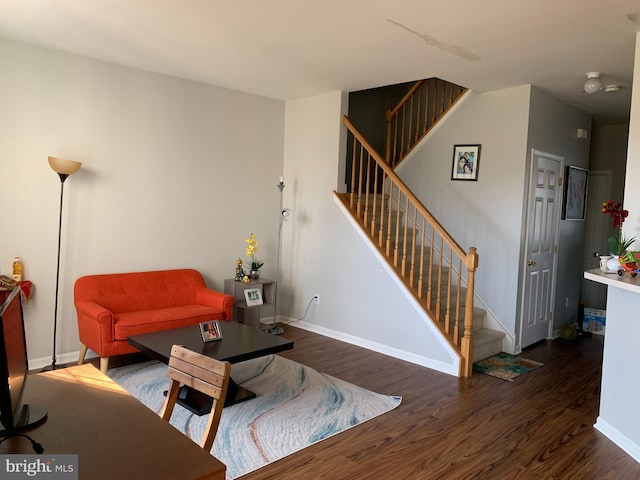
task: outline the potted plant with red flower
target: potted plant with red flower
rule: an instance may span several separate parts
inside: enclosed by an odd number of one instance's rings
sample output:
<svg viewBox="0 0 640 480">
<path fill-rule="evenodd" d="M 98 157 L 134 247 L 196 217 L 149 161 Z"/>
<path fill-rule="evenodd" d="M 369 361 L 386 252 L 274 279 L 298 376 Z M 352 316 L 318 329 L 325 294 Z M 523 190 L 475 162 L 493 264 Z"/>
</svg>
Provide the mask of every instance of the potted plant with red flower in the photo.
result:
<svg viewBox="0 0 640 480">
<path fill-rule="evenodd" d="M 615 270 L 620 267 L 618 259 L 628 250 L 635 241 L 636 237 L 628 238 L 624 236 L 622 228 L 625 220 L 629 214 L 628 210 L 623 209 L 622 201 L 610 200 L 603 202 L 601 210 L 603 214 L 611 216 L 612 222 L 612 227 L 617 230 L 617 235 L 609 237 L 607 243 L 612 256 L 615 257 L 610 262 L 609 270 Z M 611 265 L 616 267 L 612 269 Z M 615 265 L 614 264 L 613 260 L 615 260 Z"/>
</svg>

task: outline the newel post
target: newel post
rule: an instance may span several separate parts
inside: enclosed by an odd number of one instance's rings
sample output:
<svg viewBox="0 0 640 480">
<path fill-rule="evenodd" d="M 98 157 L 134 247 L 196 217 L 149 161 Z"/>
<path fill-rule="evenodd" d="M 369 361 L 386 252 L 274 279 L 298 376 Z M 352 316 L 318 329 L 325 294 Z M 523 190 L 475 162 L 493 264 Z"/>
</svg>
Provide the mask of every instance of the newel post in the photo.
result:
<svg viewBox="0 0 640 480">
<path fill-rule="evenodd" d="M 468 271 L 464 325 L 464 332 L 461 341 L 461 352 L 463 359 L 460 368 L 460 376 L 465 377 L 471 376 L 472 372 L 473 340 L 472 336 L 473 320 L 474 284 L 475 278 L 475 274 L 478 264 L 477 248 L 471 246 L 466 256 L 466 266 Z"/>
</svg>

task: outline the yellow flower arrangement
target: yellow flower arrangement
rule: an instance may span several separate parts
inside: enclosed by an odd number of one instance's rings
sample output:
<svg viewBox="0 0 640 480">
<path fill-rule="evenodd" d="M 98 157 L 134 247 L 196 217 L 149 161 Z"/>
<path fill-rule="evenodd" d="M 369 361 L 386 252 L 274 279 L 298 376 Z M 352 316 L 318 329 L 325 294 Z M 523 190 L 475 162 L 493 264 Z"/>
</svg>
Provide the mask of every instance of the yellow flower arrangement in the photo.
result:
<svg viewBox="0 0 640 480">
<path fill-rule="evenodd" d="M 250 259 L 247 265 L 248 265 L 251 271 L 257 271 L 265 264 L 258 260 L 255 256 L 258 250 L 258 243 L 254 234 L 252 232 L 248 239 L 245 240 L 246 244 L 246 254 Z"/>
</svg>

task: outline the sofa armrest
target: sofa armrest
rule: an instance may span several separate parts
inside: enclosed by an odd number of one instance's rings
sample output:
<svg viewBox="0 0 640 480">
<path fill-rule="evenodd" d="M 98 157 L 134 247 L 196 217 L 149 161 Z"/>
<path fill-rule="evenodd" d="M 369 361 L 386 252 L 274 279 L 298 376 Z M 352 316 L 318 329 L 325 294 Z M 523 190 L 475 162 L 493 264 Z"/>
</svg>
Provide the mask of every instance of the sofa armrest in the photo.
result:
<svg viewBox="0 0 640 480">
<path fill-rule="evenodd" d="M 75 304 L 78 316 L 80 318 L 97 321 L 98 323 L 111 325 L 113 322 L 113 313 L 104 307 L 93 301 L 80 301 Z"/>
<path fill-rule="evenodd" d="M 211 306 L 219 308 L 224 311 L 226 320 L 232 320 L 233 316 L 233 307 L 235 300 L 233 296 L 207 288 L 197 289 L 196 296 L 196 300 L 197 304 Z"/>
<path fill-rule="evenodd" d="M 81 342 L 102 356 L 104 346 L 114 342 L 114 313 L 93 301 L 85 300 L 75 302 L 78 321 L 78 331 Z"/>
</svg>

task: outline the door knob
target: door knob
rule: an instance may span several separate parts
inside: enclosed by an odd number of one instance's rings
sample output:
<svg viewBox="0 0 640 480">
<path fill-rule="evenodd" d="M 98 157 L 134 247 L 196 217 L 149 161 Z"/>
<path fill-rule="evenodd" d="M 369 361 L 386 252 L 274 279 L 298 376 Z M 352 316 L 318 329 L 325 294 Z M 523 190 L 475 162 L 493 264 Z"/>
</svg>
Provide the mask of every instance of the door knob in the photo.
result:
<svg viewBox="0 0 640 480">
<path fill-rule="evenodd" d="M 528 260 L 528 264 L 529 266 L 533 266 L 536 265 L 536 262 L 532 260 Z"/>
</svg>

